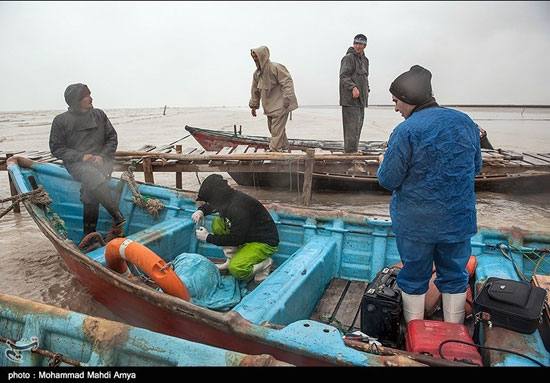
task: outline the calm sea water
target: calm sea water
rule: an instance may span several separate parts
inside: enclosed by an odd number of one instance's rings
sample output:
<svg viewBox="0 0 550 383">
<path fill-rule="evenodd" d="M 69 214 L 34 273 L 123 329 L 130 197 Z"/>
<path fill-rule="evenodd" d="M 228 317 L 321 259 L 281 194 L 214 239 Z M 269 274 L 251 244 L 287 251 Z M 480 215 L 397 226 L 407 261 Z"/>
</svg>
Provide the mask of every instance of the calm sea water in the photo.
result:
<svg viewBox="0 0 550 383">
<path fill-rule="evenodd" d="M 40 232 L 24 208 L 21 214 L 9 213 L 0 220 L 0 247 L 3 261 L 0 270 L 0 292 L 36 300 L 88 314 L 117 319 L 110 311 L 95 301 L 72 275 L 57 254 L 53 246 Z M 268 135 L 265 116 L 252 117 L 247 107 L 189 108 L 167 108 L 165 116 L 162 108 L 132 109 L 104 109 L 119 134 L 119 150 L 135 150 L 146 144 L 159 146 L 177 141 L 185 147 L 200 147 L 192 137 L 186 137 L 185 125 L 233 131 L 233 126 L 241 127 L 244 135 Z M 468 114 L 488 132 L 488 136 L 494 147 L 519 151 L 550 152 L 550 108 L 482 108 L 470 107 L 458 109 Z M 550 231 L 550 191 L 533 194 L 507 194 L 483 192 L 477 194 L 478 223 L 490 226 L 516 226 L 539 231 Z M 0 112 L 0 151 L 15 152 L 22 150 L 48 150 L 49 131 L 53 118 L 63 111 L 25 111 L 21 112 Z M 295 111 L 287 126 L 287 135 L 292 138 L 342 139 L 341 112 L 339 107 L 320 106 L 316 107 L 302 107 Z M 370 214 L 389 215 L 389 195 L 380 193 L 328 193 L 314 192 L 312 205 L 316 207 L 349 210 Z M 368 107 L 361 140 L 387 140 L 392 130 L 403 119 L 390 107 Z M 276 191 L 237 186 L 225 173 L 233 186 L 265 202 L 299 204 L 300 196 L 296 191 Z M 203 179 L 209 174 L 183 173 L 183 189 L 196 191 L 199 187 L 198 178 Z M 175 187 L 175 174 L 155 172 L 155 181 L 159 184 Z M 0 176 L 0 199 L 9 196 L 8 174 L 4 171 Z M 138 174 L 136 179 L 143 180 L 143 176 Z"/>
</svg>

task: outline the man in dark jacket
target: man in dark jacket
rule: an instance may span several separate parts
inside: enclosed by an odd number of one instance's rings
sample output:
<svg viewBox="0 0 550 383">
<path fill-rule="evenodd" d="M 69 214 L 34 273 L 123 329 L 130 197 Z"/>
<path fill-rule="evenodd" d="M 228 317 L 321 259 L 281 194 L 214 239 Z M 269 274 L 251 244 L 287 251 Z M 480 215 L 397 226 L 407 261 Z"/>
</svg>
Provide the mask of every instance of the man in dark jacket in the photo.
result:
<svg viewBox="0 0 550 383">
<path fill-rule="evenodd" d="M 89 89 L 85 84 L 77 83 L 68 86 L 64 94 L 65 100 L 69 106 L 68 111 L 56 116 L 53 121 L 50 134 L 49 145 L 52 154 L 63 161 L 64 166 L 74 179 L 82 183 L 80 194 L 80 198 L 83 204 L 83 228 L 84 236 L 95 231 L 99 212 L 99 204 L 100 202 L 113 218 L 113 227 L 122 227 L 126 221 L 115 203 L 107 182 L 113 169 L 112 160 L 118 144 L 117 134 L 105 113 L 101 110 L 93 107 L 91 93 Z"/>
<path fill-rule="evenodd" d="M 353 47 L 349 48 L 346 54 L 341 60 L 340 75 L 340 84 L 339 88 L 340 94 L 340 104 L 342 108 L 344 143 L 344 149 L 346 153 L 354 152 L 358 152 L 358 145 L 363 124 L 364 118 L 364 111 L 368 104 L 368 97 L 370 90 L 368 81 L 369 69 L 369 59 L 364 55 L 364 50 L 367 44 L 367 39 L 365 35 L 360 34 L 354 37 Z"/>
<path fill-rule="evenodd" d="M 204 222 L 204 216 L 218 211 L 220 216 L 215 218 L 212 222 L 212 233 L 210 233 L 202 226 L 196 231 L 196 235 L 199 240 L 221 246 L 228 259 L 223 265 L 219 266 L 220 271 L 227 268 L 231 275 L 240 280 L 250 281 L 254 277 L 255 282 L 262 282 L 268 275 L 272 260 L 270 256 L 278 250 L 279 237 L 276 226 L 270 214 L 262 204 L 252 197 L 230 187 L 220 174 L 212 174 L 205 179 L 199 190 L 197 200 L 206 202 L 192 216 L 194 223 Z"/>
</svg>

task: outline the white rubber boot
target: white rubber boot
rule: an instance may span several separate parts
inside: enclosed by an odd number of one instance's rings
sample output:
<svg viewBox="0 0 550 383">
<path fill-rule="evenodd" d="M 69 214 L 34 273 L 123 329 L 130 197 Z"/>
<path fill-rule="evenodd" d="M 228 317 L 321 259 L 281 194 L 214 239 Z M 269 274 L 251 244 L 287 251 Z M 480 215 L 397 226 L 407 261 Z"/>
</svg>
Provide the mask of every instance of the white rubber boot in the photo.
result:
<svg viewBox="0 0 550 383">
<path fill-rule="evenodd" d="M 442 293 L 443 313 L 445 322 L 463 324 L 465 315 L 466 292 L 462 293 L 453 294 L 447 293 Z"/>
<path fill-rule="evenodd" d="M 222 249 L 227 259 L 223 264 L 216 264 L 217 268 L 221 271 L 228 269 L 229 264 L 233 256 L 237 253 L 239 247 L 235 246 L 222 246 Z"/>
<path fill-rule="evenodd" d="M 259 283 L 266 279 L 268 276 L 270 272 L 270 268 L 272 264 L 272 261 L 271 256 L 263 261 L 257 264 L 253 265 L 253 271 L 254 281 L 258 283 Z"/>
<path fill-rule="evenodd" d="M 403 291 L 402 292 L 403 310 L 404 316 L 406 323 L 414 319 L 424 319 L 425 303 L 425 294 L 418 295 L 414 295 L 408 294 Z"/>
</svg>

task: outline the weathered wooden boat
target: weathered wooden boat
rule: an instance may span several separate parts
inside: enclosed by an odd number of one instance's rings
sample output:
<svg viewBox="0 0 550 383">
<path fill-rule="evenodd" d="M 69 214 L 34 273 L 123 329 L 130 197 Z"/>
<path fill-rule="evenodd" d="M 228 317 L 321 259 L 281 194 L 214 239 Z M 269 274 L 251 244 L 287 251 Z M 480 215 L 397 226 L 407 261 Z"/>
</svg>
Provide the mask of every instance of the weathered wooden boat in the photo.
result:
<svg viewBox="0 0 550 383">
<path fill-rule="evenodd" d="M 153 331 L 246 354 L 266 354 L 293 365 L 347 365 L 370 366 L 464 365 L 458 362 L 387 348 L 373 350 L 343 339 L 343 334 L 360 329 L 358 318 L 361 297 L 368 282 L 383 268 L 398 263 L 399 257 L 389 218 L 367 216 L 340 211 L 304 209 L 279 205 L 267 206 L 279 230 L 280 241 L 278 252 L 273 255 L 274 271 L 260 284 L 246 294 L 238 304 L 226 311 L 216 311 L 164 293 L 148 283 L 128 278 L 106 267 L 105 245 L 85 253 L 78 246 L 82 237 L 82 205 L 79 200 L 80 185 L 60 165 L 35 163 L 20 157 L 12 157 L 8 162 L 8 170 L 19 192 L 28 197 L 44 189 L 52 201 L 47 204 L 25 198 L 23 203 L 39 228 L 52 243 L 70 270 L 95 299 L 131 325 L 146 328 Z M 109 182 L 119 201 L 119 207 L 128 220 L 124 228 L 126 237 L 143 245 L 157 254 L 165 262 L 171 262 L 182 253 L 199 254 L 215 262 L 224 260 L 222 248 L 197 241 L 194 234 L 195 226 L 190 217 L 197 207 L 193 194 L 176 189 L 113 179 Z M 550 245 L 550 234 L 527 232 L 517 229 L 497 229 L 481 228 L 472 241 L 473 253 L 479 259 L 474 281 L 477 287 L 490 276 L 518 279 L 517 269 L 529 278 L 533 272 L 549 274 L 542 261 L 537 263 L 523 254 L 531 254 Z M 545 349 L 539 333 L 525 335 L 498 328 L 488 329 L 482 326 L 480 342 L 487 346 L 495 345 L 520 352 L 545 365 L 550 365 L 550 355 Z M 486 353 L 487 365 L 536 365 L 531 361 L 516 355 L 490 351 Z M 162 202 L 163 208 L 154 214 L 134 203 L 136 195 Z M 108 214 L 101 207 L 97 230 L 104 237 L 112 225 Z M 504 257 L 499 244 L 505 246 L 510 258 Z M 212 216 L 208 216 L 205 227 L 210 228 Z"/>
<path fill-rule="evenodd" d="M 482 136 L 482 154 L 484 161 L 482 171 L 475 179 L 476 190 L 503 192 L 509 191 L 536 192 L 550 189 L 550 153 L 518 153 L 507 150 L 493 149 L 486 136 Z M 376 174 L 379 164 L 377 160 L 355 161 L 346 173 L 335 173 L 323 171 L 316 171 L 314 164 L 312 184 L 313 190 L 339 191 L 352 191 L 373 190 L 389 192 L 378 184 Z M 224 152 L 224 154 L 263 152 L 269 148 L 269 137 L 262 136 L 242 135 L 236 131 L 230 132 L 185 126 L 185 128 L 205 150 L 212 152 Z M 288 172 L 266 172 L 258 165 L 259 172 L 243 171 L 228 171 L 230 175 L 239 185 L 272 188 L 291 189 L 299 188 L 303 183 L 304 167 L 300 168 L 295 167 Z M 289 139 L 289 146 L 292 151 L 302 151 L 312 147 L 318 153 L 343 153 L 343 141 L 331 140 Z M 383 154 L 388 146 L 386 141 L 359 141 L 359 152 L 369 158 Z"/>
<path fill-rule="evenodd" d="M 113 366 L 288 366 L 289 364 L 278 361 L 269 355 L 247 355 L 181 339 L 101 318 L 86 315 L 50 305 L 10 295 L 0 293 L 0 367 L 52 366 L 102 367 Z"/>
</svg>

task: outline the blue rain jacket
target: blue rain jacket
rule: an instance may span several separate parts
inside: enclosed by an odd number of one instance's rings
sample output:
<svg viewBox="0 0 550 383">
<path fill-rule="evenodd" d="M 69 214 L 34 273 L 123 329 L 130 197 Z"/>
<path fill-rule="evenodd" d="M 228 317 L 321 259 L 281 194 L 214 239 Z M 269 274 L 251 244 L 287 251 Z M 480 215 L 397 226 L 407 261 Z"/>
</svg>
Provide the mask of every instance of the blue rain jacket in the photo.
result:
<svg viewBox="0 0 550 383">
<path fill-rule="evenodd" d="M 395 128 L 389 140 L 383 161 L 378 170 L 377 175 L 380 185 L 393 192 L 390 205 L 390 213 L 395 234 L 411 240 L 429 243 L 451 243 L 463 241 L 474 235 L 477 231 L 474 185 L 474 176 L 480 172 L 482 163 L 479 132 L 475 123 L 465 114 L 455 110 L 439 107 L 432 107 L 415 112 Z"/>
</svg>

